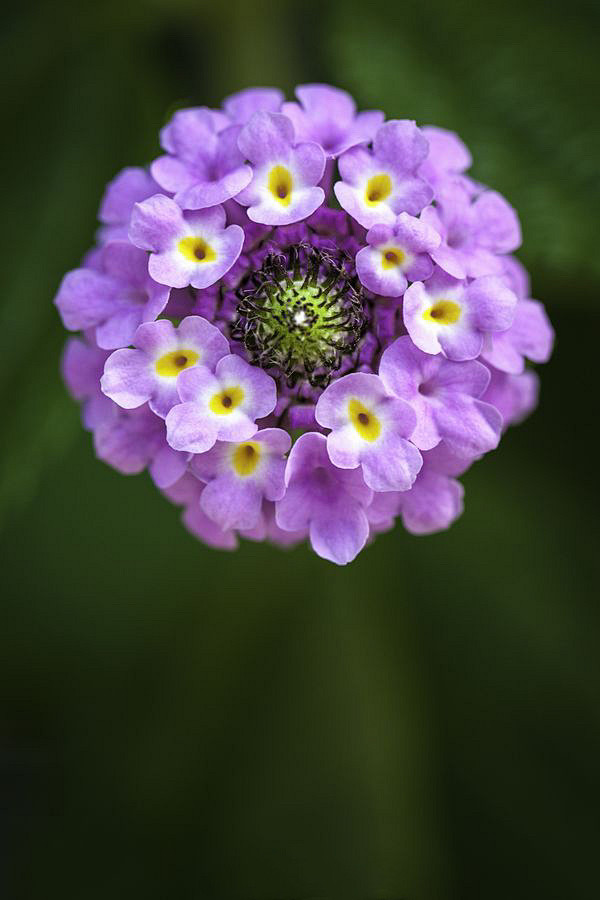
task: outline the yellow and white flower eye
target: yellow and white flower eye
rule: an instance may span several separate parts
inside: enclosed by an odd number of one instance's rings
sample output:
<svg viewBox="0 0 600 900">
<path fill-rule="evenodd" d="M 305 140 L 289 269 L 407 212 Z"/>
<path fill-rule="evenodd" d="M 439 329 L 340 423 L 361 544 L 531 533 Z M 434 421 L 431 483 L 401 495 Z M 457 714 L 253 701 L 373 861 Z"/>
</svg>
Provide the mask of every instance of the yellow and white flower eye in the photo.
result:
<svg viewBox="0 0 600 900">
<path fill-rule="evenodd" d="M 196 364 L 199 360 L 199 353 L 190 349 L 181 348 L 176 350 L 168 352 L 155 361 L 155 370 L 158 375 L 169 377 L 175 377 L 182 371 Z"/>
<path fill-rule="evenodd" d="M 218 415 L 229 415 L 243 402 L 244 396 L 244 390 L 239 386 L 234 386 L 226 388 L 212 396 L 209 405 L 211 411 Z"/>
<path fill-rule="evenodd" d="M 410 265 L 413 257 L 405 251 L 402 247 L 395 245 L 392 245 L 381 248 L 381 265 L 384 270 L 392 270 L 404 266 Z"/>
<path fill-rule="evenodd" d="M 239 476 L 246 477 L 252 475 L 255 471 L 261 459 L 262 451 L 260 444 L 252 441 L 248 441 L 240 444 L 236 447 L 232 455 L 232 463 L 234 470 Z"/>
<path fill-rule="evenodd" d="M 195 263 L 205 263 L 214 262 L 217 258 L 217 254 L 213 247 L 203 238 L 199 236 L 189 236 L 181 239 L 178 243 L 178 251 L 187 259 Z"/>
<path fill-rule="evenodd" d="M 359 400 L 355 398 L 351 398 L 348 403 L 348 415 L 351 423 L 360 436 L 360 437 L 369 442 L 375 442 L 381 433 L 381 425 L 380 421 L 374 413 Z"/>
<path fill-rule="evenodd" d="M 439 300 L 423 312 L 423 319 L 437 325 L 449 325 L 456 324 L 459 320 L 461 316 L 461 306 L 452 300 Z"/>
<path fill-rule="evenodd" d="M 293 186 L 293 179 L 289 169 L 281 165 L 277 165 L 271 168 L 268 177 L 268 188 L 274 199 L 280 204 L 285 207 L 289 206 L 292 200 Z"/>
<path fill-rule="evenodd" d="M 377 174 L 369 178 L 366 186 L 364 199 L 366 204 L 372 207 L 377 205 L 389 197 L 392 192 L 392 180 L 388 174 Z"/>
</svg>

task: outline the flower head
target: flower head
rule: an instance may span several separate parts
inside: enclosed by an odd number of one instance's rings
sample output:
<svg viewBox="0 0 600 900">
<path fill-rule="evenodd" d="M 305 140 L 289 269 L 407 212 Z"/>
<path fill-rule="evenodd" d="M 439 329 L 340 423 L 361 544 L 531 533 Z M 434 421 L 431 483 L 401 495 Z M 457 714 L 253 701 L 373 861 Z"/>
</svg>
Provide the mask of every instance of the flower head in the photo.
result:
<svg viewBox="0 0 600 900">
<path fill-rule="evenodd" d="M 200 107 L 178 110 L 159 135 L 163 151 L 148 169 L 126 168 L 108 185 L 101 205 L 98 244 L 61 283 L 55 301 L 66 328 L 82 334 L 69 338 L 63 358 L 63 374 L 70 392 L 82 405 L 83 426 L 92 432 L 97 456 L 126 475 L 146 469 L 164 496 L 181 507 L 184 526 L 210 547 L 233 550 L 242 539 L 291 546 L 307 538 L 317 555 L 341 565 L 353 560 L 369 540 L 401 519 L 408 532 L 421 535 L 449 527 L 463 509 L 463 487 L 457 479 L 472 463 L 497 446 L 503 431 L 534 409 L 540 382 L 528 365 L 547 361 L 554 335 L 542 305 L 530 297 L 528 274 L 512 254 L 521 240 L 518 218 L 506 199 L 469 178 L 470 152 L 454 133 L 406 120 L 385 121 L 382 111 L 358 111 L 350 94 L 326 84 L 300 85 L 291 103 L 276 88 L 250 88 L 227 97 L 221 110 Z"/>
<path fill-rule="evenodd" d="M 409 283 L 428 279 L 432 274 L 434 267 L 430 254 L 439 246 L 442 240 L 435 230 L 422 221 L 403 212 L 398 216 L 392 225 L 373 225 L 366 234 L 367 246 L 362 248 L 356 256 L 356 267 L 359 278 L 364 287 L 376 294 L 386 297 L 401 297 L 405 292 Z"/>
<path fill-rule="evenodd" d="M 136 408 L 148 402 L 150 409 L 160 417 L 165 418 L 170 409 L 179 402 L 177 387 L 179 377 L 182 372 L 199 363 L 213 369 L 220 358 L 228 354 L 229 346 L 226 339 L 217 328 L 201 317 L 191 316 L 184 319 L 177 328 L 167 319 L 141 325 L 133 337 L 133 349 L 126 348 L 115 351 L 106 361 L 101 382 L 102 391 L 120 406 L 127 409 Z"/>
<path fill-rule="evenodd" d="M 197 211 L 183 211 L 173 199 L 157 194 L 145 201 L 135 204 L 132 214 L 129 234 L 131 242 L 136 246 L 149 251 L 148 272 L 154 281 L 171 287 L 182 288 L 190 285 L 198 289 L 210 287 L 229 271 L 240 255 L 244 241 L 244 232 L 240 226 L 233 224 L 226 227 L 226 213 L 221 205 Z"/>
<path fill-rule="evenodd" d="M 365 545 L 369 532 L 368 520 L 365 511 L 372 499 L 373 493 L 366 485 L 359 471 L 339 468 L 332 463 L 327 452 L 326 439 L 322 434 L 313 432 L 301 435 L 292 448 L 286 469 L 286 491 L 276 508 L 276 521 L 281 529 L 293 531 L 308 529 L 311 546 L 321 557 L 340 564 L 351 562 Z"/>
<path fill-rule="evenodd" d="M 340 157 L 339 168 L 342 179 L 335 184 L 334 189 L 340 205 L 366 229 L 379 224 L 392 224 L 401 211 L 417 216 L 433 197 L 433 190 L 417 173 L 428 152 L 428 142 L 414 122 L 406 120 L 398 121 L 393 120 L 382 125 L 375 134 L 371 150 L 360 147 L 351 148 Z"/>
<path fill-rule="evenodd" d="M 178 376 L 177 391 L 181 401 L 171 409 L 166 418 L 168 441 L 173 448 L 194 453 L 202 453 L 210 449 L 217 440 L 234 441 L 243 441 L 252 437 L 258 429 L 256 420 L 265 417 L 274 410 L 276 403 L 276 386 L 274 380 L 260 368 L 251 366 L 239 356 L 233 354 L 222 357 L 217 363 L 214 372 L 204 365 L 197 365 L 187 369 Z"/>
<path fill-rule="evenodd" d="M 441 353 L 449 359 L 466 360 L 478 358 L 484 348 L 484 336 L 490 335 L 495 340 L 499 334 L 508 330 L 512 325 L 518 298 L 507 286 L 504 280 L 496 276 L 484 276 L 468 281 L 455 279 L 438 268 L 426 282 L 416 281 L 405 291 L 403 306 L 404 324 L 414 344 L 422 350 L 431 354 Z"/>
<path fill-rule="evenodd" d="M 345 91 L 323 84 L 299 85 L 295 91 L 299 103 L 284 103 L 281 111 L 293 124 L 297 139 L 304 141 L 314 141 L 322 147 L 328 157 L 336 157 L 355 145 L 369 143 L 373 138 L 376 130 L 384 121 L 384 113 L 374 110 L 357 113 L 354 99 Z"/>
<path fill-rule="evenodd" d="M 240 125 L 228 125 L 226 117 L 205 108 L 179 110 L 161 133 L 161 142 L 167 154 L 157 159 L 151 166 L 151 174 L 163 190 L 172 194 L 182 209 L 203 209 L 218 205 L 235 196 L 249 184 L 253 172 L 245 163 L 237 141 L 240 129 Z"/>
<path fill-rule="evenodd" d="M 205 513 L 224 530 L 235 528 L 248 531 L 256 527 L 261 517 L 263 499 L 274 501 L 280 500 L 285 493 L 284 477 L 286 464 L 285 456 L 291 445 L 291 438 L 285 430 L 274 428 L 267 428 L 255 433 L 250 440 L 240 442 L 220 441 L 210 450 L 195 457 L 191 469 L 196 476 L 207 484 L 201 495 L 200 504 Z"/>
<path fill-rule="evenodd" d="M 129 243 L 119 241 L 111 242 L 101 249 L 94 259 L 94 263 L 71 271 L 63 279 L 55 299 L 55 303 L 67 328 L 73 331 L 94 329 L 97 346 L 103 349 L 112 349 L 130 345 L 139 323 L 153 321 L 163 312 L 169 297 L 169 288 L 153 280 L 148 274 L 147 255 Z"/>
<path fill-rule="evenodd" d="M 320 397 L 315 410 L 315 417 L 320 425 L 331 430 L 327 438 L 327 448 L 330 459 L 338 468 L 351 469 L 361 466 L 365 483 L 375 491 L 407 490 L 411 487 L 422 464 L 421 456 L 415 445 L 408 440 L 416 428 L 416 417 L 410 405 L 388 393 L 382 379 L 374 374 L 356 372 L 342 377 L 329 385 Z"/>
<path fill-rule="evenodd" d="M 416 426 L 410 436 L 415 445 L 423 450 L 433 449 L 443 440 L 458 456 L 475 458 L 495 448 L 499 441 L 502 424 L 502 418 L 497 409 L 479 399 L 487 389 L 490 379 L 490 371 L 478 361 L 454 362 L 446 359 L 440 354 L 433 356 L 422 352 L 413 343 L 408 335 L 396 340 L 383 354 L 380 366 L 380 375 L 384 383 L 393 394 L 409 403 L 416 413 Z"/>
<path fill-rule="evenodd" d="M 253 175 L 248 187 L 237 196 L 238 202 L 248 207 L 247 214 L 251 221 L 267 225 L 286 225 L 297 222 L 311 215 L 324 201 L 324 191 L 318 185 L 325 171 L 325 155 L 321 146 L 313 142 L 296 142 L 293 125 L 286 116 L 258 110 L 240 132 L 238 144 L 244 155 L 253 165 Z"/>
</svg>

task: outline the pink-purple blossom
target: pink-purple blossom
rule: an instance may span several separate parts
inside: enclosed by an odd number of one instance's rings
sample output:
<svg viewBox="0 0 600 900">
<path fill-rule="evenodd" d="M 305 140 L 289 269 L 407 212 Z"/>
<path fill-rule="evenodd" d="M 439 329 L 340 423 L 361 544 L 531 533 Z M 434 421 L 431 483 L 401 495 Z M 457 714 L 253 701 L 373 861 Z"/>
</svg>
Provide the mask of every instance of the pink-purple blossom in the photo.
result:
<svg viewBox="0 0 600 900">
<path fill-rule="evenodd" d="M 490 379 L 489 369 L 476 360 L 457 362 L 445 359 L 441 354 L 434 356 L 424 353 L 413 344 L 409 336 L 399 338 L 384 351 L 379 368 L 379 375 L 389 391 L 411 405 L 416 414 L 416 426 L 411 435 L 412 442 L 422 450 L 430 450 L 443 440 L 460 457 L 477 457 L 495 448 L 499 441 L 503 419 L 497 409 L 479 399 L 487 389 Z"/>
<path fill-rule="evenodd" d="M 95 336 L 98 347 L 105 349 L 113 349 L 126 346 L 130 343 L 137 328 L 141 323 L 154 321 L 166 307 L 169 296 L 169 287 L 158 283 L 149 276 L 147 257 L 141 250 L 124 241 L 115 241 L 104 246 L 96 256 L 94 266 L 85 266 L 71 271 L 63 278 L 55 300 L 65 326 L 72 331 L 95 329 Z"/>
<path fill-rule="evenodd" d="M 473 460 L 455 456 L 445 443 L 440 443 L 433 449 L 423 453 L 423 466 L 411 491 L 398 495 L 398 510 L 405 528 L 413 534 L 427 534 L 447 529 L 461 515 L 463 508 L 464 489 L 458 479 L 469 467 Z"/>
<path fill-rule="evenodd" d="M 440 353 L 452 360 L 466 360 L 478 358 L 484 347 L 484 339 L 488 337 L 493 340 L 501 333 L 507 331 L 513 323 L 518 298 L 507 286 L 505 279 L 490 275 L 468 280 L 458 280 L 438 269 L 425 281 L 416 281 L 405 291 L 403 303 L 404 324 L 413 343 L 423 351 L 434 355 Z"/>
<path fill-rule="evenodd" d="M 99 211 L 98 216 L 102 226 L 99 232 L 99 240 L 103 243 L 116 240 L 126 241 L 128 237 L 129 222 L 134 204 L 142 201 L 159 192 L 160 188 L 149 172 L 142 168 L 136 167 L 127 167 L 120 172 L 106 187 Z"/>
<path fill-rule="evenodd" d="M 428 206 L 421 217 L 442 236 L 443 241 L 432 254 L 434 261 L 450 275 L 458 279 L 488 275 L 501 274 L 503 269 L 503 256 L 516 250 L 521 242 L 521 230 L 516 212 L 498 192 L 479 189 L 465 179 L 450 179 L 439 184 L 436 193 L 436 206 Z"/>
<path fill-rule="evenodd" d="M 440 244 L 441 238 L 433 228 L 420 220 L 404 212 L 399 214 L 394 223 L 389 225 L 373 225 L 366 234 L 367 246 L 360 249 L 356 256 L 356 267 L 359 278 L 364 287 L 376 294 L 386 297 L 400 297 L 405 293 L 409 282 L 422 281 L 428 279 L 435 269 L 430 255 Z"/>
<path fill-rule="evenodd" d="M 245 163 L 237 141 L 241 126 L 233 124 L 224 128 L 222 119 L 212 111 L 204 108 L 179 110 L 161 133 L 161 143 L 167 154 L 155 160 L 151 167 L 152 176 L 162 189 L 173 195 L 176 202 L 184 209 L 204 209 L 221 204 L 240 193 L 252 179 L 252 169 Z"/>
<path fill-rule="evenodd" d="M 334 190 L 340 205 L 366 229 L 378 224 L 393 224 L 401 211 L 415 216 L 433 199 L 433 190 L 417 173 L 428 152 L 428 142 L 414 122 L 407 120 L 392 120 L 382 125 L 374 136 L 372 150 L 360 146 L 354 147 L 342 154 L 339 160 L 339 169 L 342 180 L 335 183 Z"/>
<path fill-rule="evenodd" d="M 376 110 L 363 111 L 357 114 L 355 100 L 345 91 L 324 84 L 308 84 L 298 86 L 295 91 L 298 102 L 283 103 L 281 112 L 290 119 L 294 127 L 296 139 L 302 141 L 315 141 L 322 147 L 328 157 L 336 157 L 357 144 L 366 144 L 372 140 L 377 129 L 385 119 L 383 112 Z"/>
<path fill-rule="evenodd" d="M 369 525 L 365 511 L 373 496 L 371 489 L 367 487 L 359 470 L 339 468 L 332 463 L 327 452 L 326 438 L 322 434 L 309 432 L 300 436 L 291 450 L 285 474 L 286 493 L 276 506 L 276 521 L 280 528 L 291 531 L 308 529 L 310 543 L 315 552 L 324 558 L 339 564 L 345 564 L 353 560 L 364 546 L 369 534 Z"/>
<path fill-rule="evenodd" d="M 325 169 L 325 155 L 321 146 L 314 142 L 296 142 L 293 125 L 286 116 L 257 110 L 241 131 L 238 140 L 238 145 L 245 157 L 253 164 L 253 176 L 251 182 L 235 199 L 246 207 L 250 221 L 266 225 L 288 225 L 307 218 L 322 204 L 325 196 L 322 188 L 318 186 Z"/>
<path fill-rule="evenodd" d="M 148 272 L 155 282 L 177 288 L 191 286 L 198 289 L 210 287 L 230 270 L 240 255 L 244 241 L 244 232 L 240 226 L 233 224 L 226 227 L 226 214 L 222 206 L 216 205 L 208 209 L 184 212 L 173 199 L 157 194 L 145 201 L 135 204 L 132 213 L 129 234 L 132 244 L 151 253 L 148 260 Z"/>
<path fill-rule="evenodd" d="M 277 88 L 261 87 L 244 89 L 225 98 L 222 109 L 232 124 L 245 125 L 255 112 L 261 111 L 275 113 L 279 112 L 284 101 L 284 93 Z"/>
<path fill-rule="evenodd" d="M 102 392 L 120 406 L 129 409 L 136 408 L 148 402 L 150 409 L 164 419 L 171 408 L 179 402 L 177 385 L 180 374 L 198 363 L 212 369 L 220 359 L 229 353 L 228 341 L 217 328 L 200 316 L 186 317 L 177 328 L 167 319 L 141 325 L 133 337 L 133 348 L 125 348 L 114 351 L 106 361 L 101 382 Z"/>
<path fill-rule="evenodd" d="M 315 417 L 320 425 L 331 430 L 327 438 L 328 455 L 335 466 L 344 469 L 355 469 L 360 465 L 366 485 L 377 491 L 402 491 L 410 489 L 422 465 L 421 455 L 409 438 L 414 432 L 417 422 L 416 416 L 409 404 L 389 393 L 383 381 L 375 374 L 357 372 L 344 376 L 328 386 L 321 395 L 316 406 Z"/>
<path fill-rule="evenodd" d="M 60 283 L 55 302 L 69 336 L 61 364 L 69 392 L 81 404 L 83 425 L 91 433 L 96 456 L 123 474 L 146 472 L 167 499 L 181 508 L 182 524 L 209 547 L 232 551 L 245 539 L 290 547 L 307 540 L 317 555 L 340 566 L 351 562 L 368 543 L 400 521 L 409 533 L 423 535 L 448 528 L 464 510 L 463 472 L 497 446 L 506 429 L 526 417 L 536 406 L 540 379 L 532 367 L 550 359 L 554 334 L 542 303 L 532 299 L 528 273 L 514 254 L 522 239 L 517 213 L 503 196 L 470 178 L 471 152 L 454 132 L 358 108 L 348 92 L 324 84 L 304 84 L 289 102 L 277 87 L 247 88 L 226 98 L 221 109 L 198 107 L 177 110 L 160 134 L 161 150 L 149 168 L 126 167 L 108 185 L 100 206 L 97 243 Z"/>
<path fill-rule="evenodd" d="M 250 365 L 239 356 L 231 354 L 221 358 L 216 364 L 214 372 L 205 365 L 195 365 L 178 375 L 177 390 L 180 402 L 172 407 L 166 418 L 168 440 L 173 449 L 197 453 L 202 453 L 210 449 L 217 440 L 234 441 L 243 441 L 252 437 L 258 429 L 257 420 L 265 417 L 275 409 L 277 394 L 275 380 L 261 369 Z"/>
<path fill-rule="evenodd" d="M 192 472 L 206 484 L 200 499 L 200 504 L 205 513 L 225 531 L 230 529 L 249 530 L 256 528 L 261 518 L 263 500 L 279 501 L 285 494 L 284 478 L 286 465 L 285 457 L 291 446 L 291 438 L 286 431 L 276 428 L 266 428 L 255 433 L 251 439 L 242 442 L 220 441 L 210 450 L 194 457 L 191 467 Z"/>
</svg>

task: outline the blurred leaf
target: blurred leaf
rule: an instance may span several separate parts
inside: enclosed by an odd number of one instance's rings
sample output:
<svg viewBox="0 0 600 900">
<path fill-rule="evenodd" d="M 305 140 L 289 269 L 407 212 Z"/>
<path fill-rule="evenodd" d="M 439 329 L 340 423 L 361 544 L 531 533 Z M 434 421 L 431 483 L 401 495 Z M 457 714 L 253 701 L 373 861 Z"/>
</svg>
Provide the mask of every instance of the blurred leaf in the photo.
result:
<svg viewBox="0 0 600 900">
<path fill-rule="evenodd" d="M 390 116 L 413 118 L 423 124 L 434 123 L 457 131 L 470 146 L 474 156 L 473 175 L 504 193 L 520 213 L 524 232 L 523 261 L 543 276 L 534 289 L 559 280 L 568 287 L 561 299 L 570 305 L 578 301 L 572 290 L 574 276 L 585 289 L 600 278 L 600 255 L 595 252 L 600 185 L 597 161 L 600 156 L 600 130 L 590 122 L 588 112 L 597 106 L 600 84 L 594 28 L 586 28 L 587 4 L 575 3 L 568 17 L 563 4 L 545 3 L 542 17 L 538 4 L 508 3 L 486 5 L 485 15 L 474 15 L 472 4 L 465 0 L 449 4 L 436 0 L 425 5 L 413 0 L 404 3 L 396 21 L 389 19 L 390 5 L 380 0 L 375 0 L 367 6 L 352 5 L 352 15 L 344 15 L 331 30 L 335 60 L 331 70 L 345 73 L 347 86 L 359 97 L 362 106 L 384 108 Z M 368 51 L 374 23 L 378 22 L 375 54 Z"/>
</svg>

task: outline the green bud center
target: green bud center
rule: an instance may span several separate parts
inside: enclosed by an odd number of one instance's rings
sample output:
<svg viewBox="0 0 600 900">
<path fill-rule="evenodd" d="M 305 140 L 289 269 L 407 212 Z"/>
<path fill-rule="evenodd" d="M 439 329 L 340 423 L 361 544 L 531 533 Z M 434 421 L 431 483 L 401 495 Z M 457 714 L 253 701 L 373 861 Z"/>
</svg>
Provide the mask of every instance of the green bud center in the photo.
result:
<svg viewBox="0 0 600 900">
<path fill-rule="evenodd" d="M 243 342 L 253 362 L 286 378 L 288 386 L 293 386 L 300 380 L 307 381 L 314 387 L 323 387 L 329 382 L 332 372 L 340 368 L 344 357 L 356 351 L 367 325 L 367 320 L 361 287 L 356 278 L 348 274 L 346 255 L 338 252 L 320 250 L 303 244 L 292 245 L 286 253 L 269 253 L 259 271 L 253 273 L 240 288 L 237 316 L 232 328 L 232 337 Z"/>
</svg>

